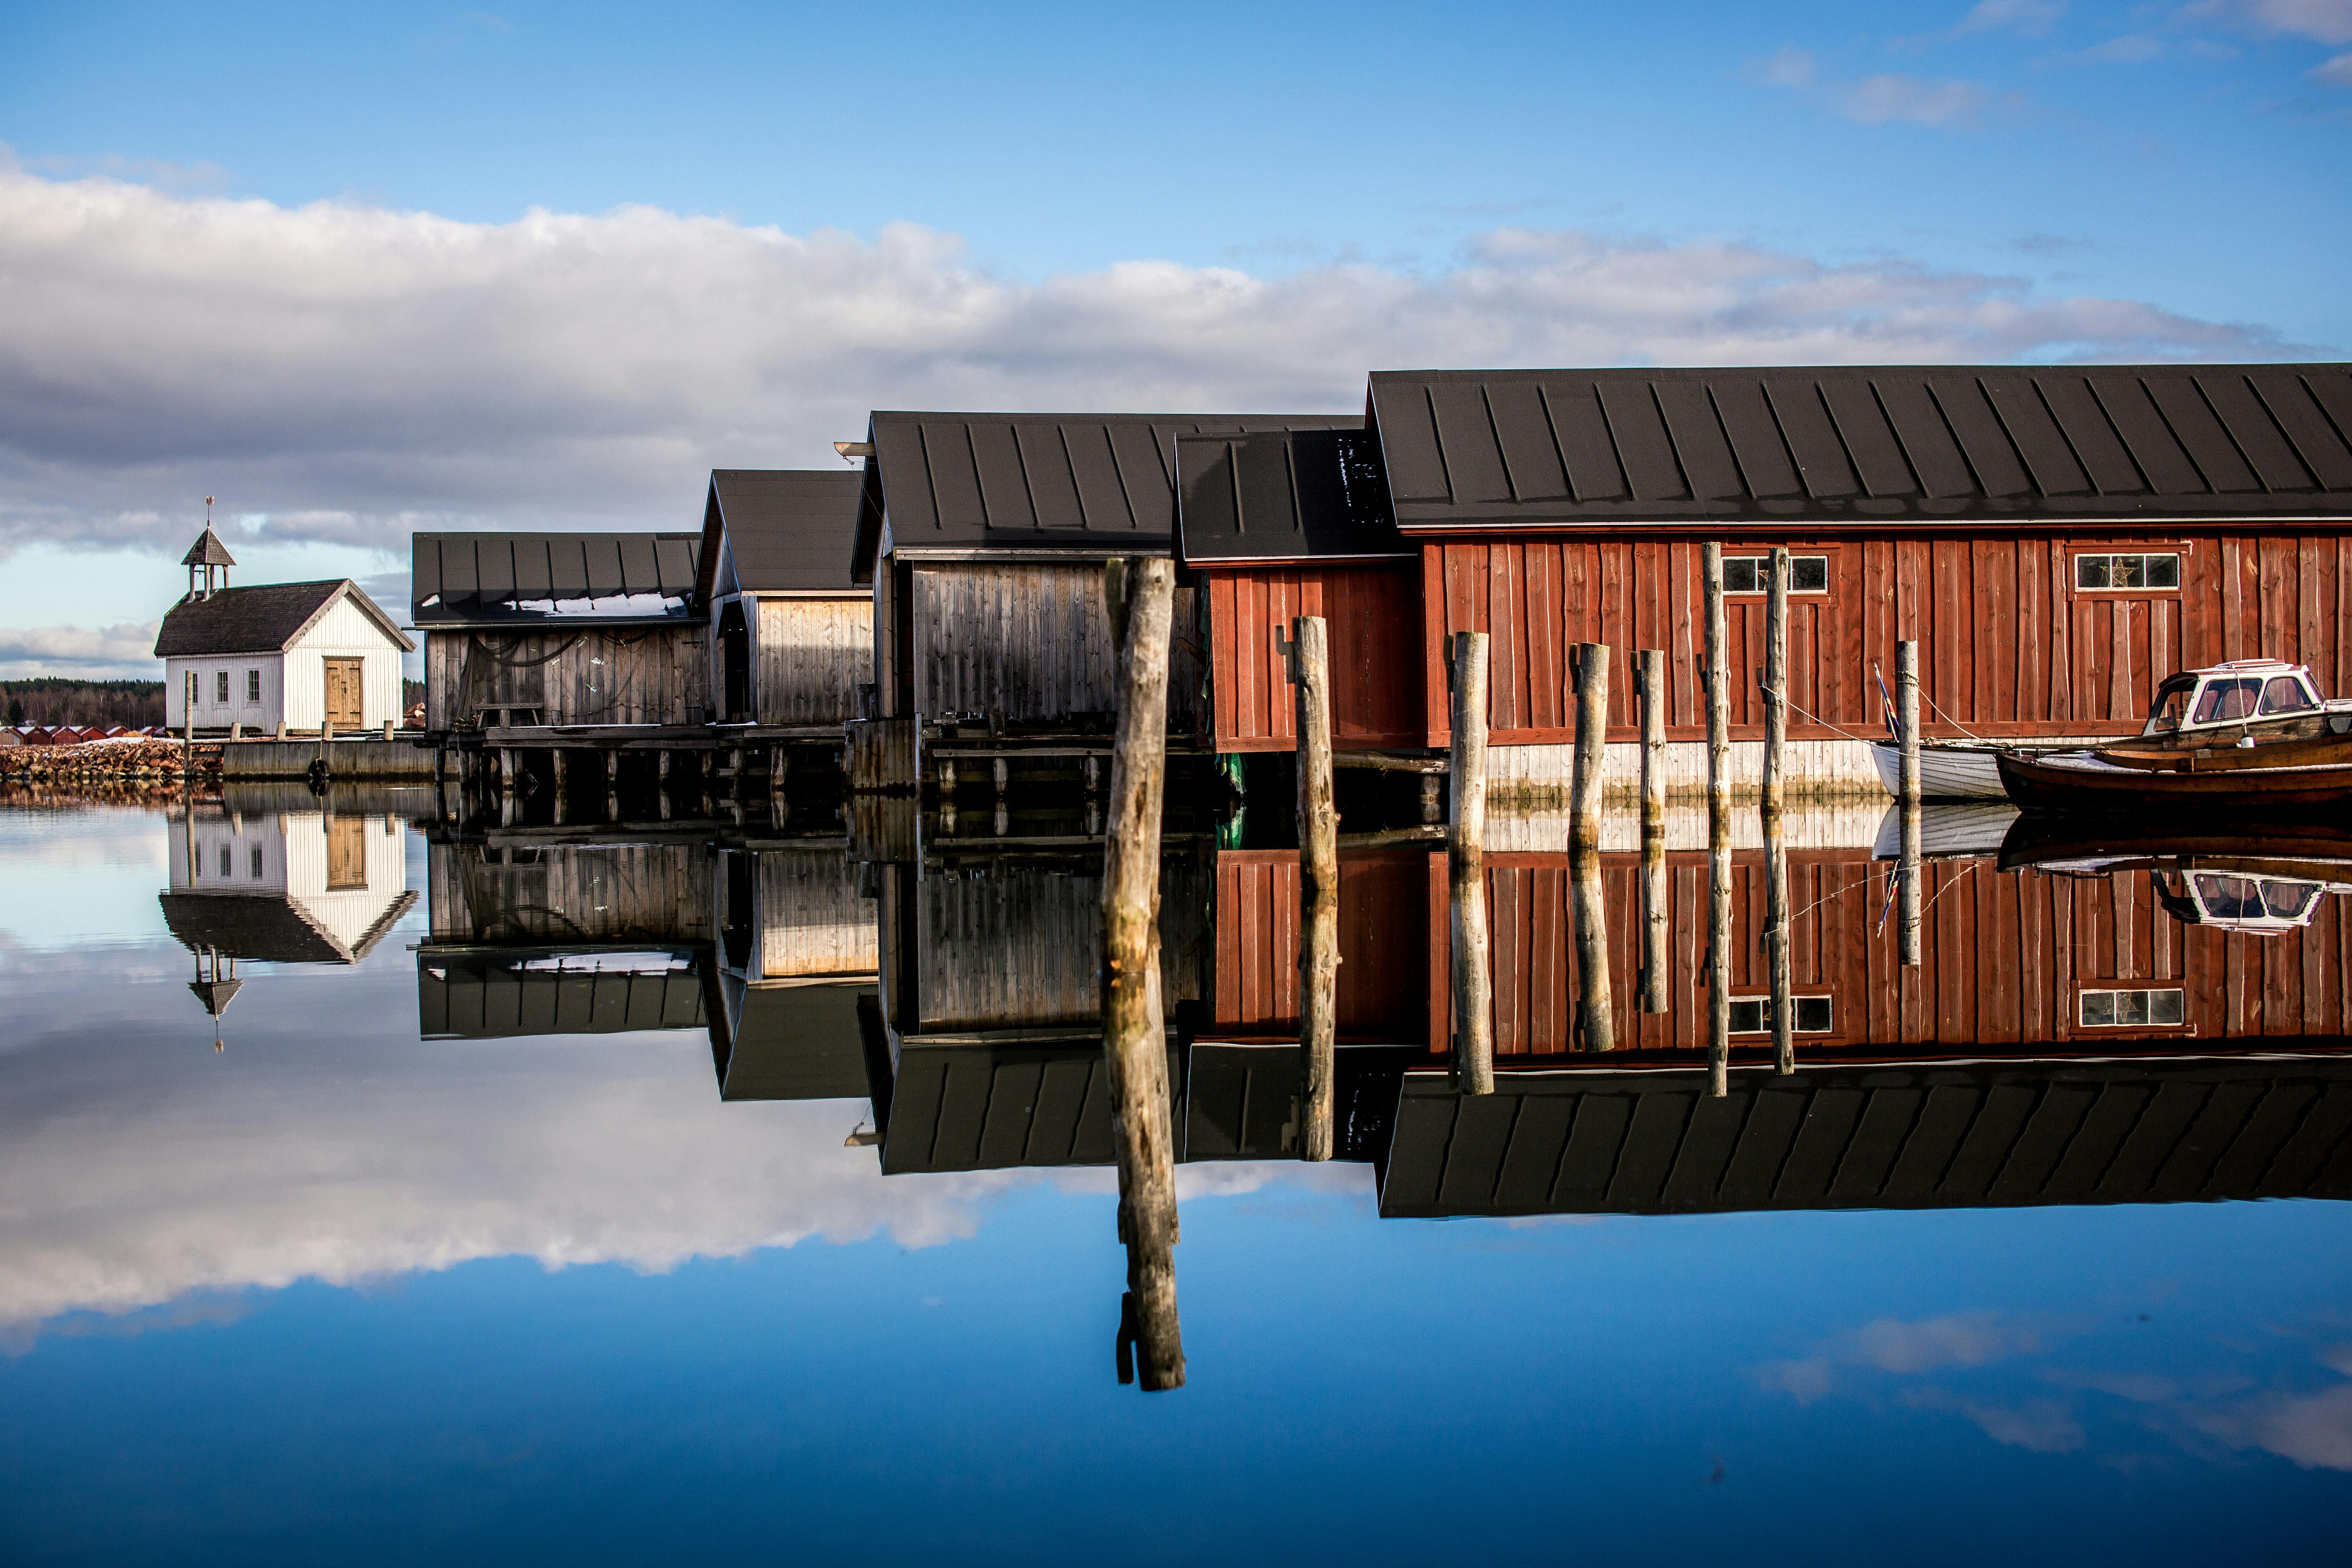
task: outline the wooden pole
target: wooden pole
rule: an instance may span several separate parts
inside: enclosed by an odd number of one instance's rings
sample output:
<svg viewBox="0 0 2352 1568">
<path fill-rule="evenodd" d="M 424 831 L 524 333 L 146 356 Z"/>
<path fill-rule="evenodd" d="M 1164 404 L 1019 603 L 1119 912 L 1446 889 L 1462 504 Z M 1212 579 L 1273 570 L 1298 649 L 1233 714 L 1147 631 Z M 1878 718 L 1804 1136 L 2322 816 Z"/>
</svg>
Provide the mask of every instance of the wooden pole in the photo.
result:
<svg viewBox="0 0 2352 1568">
<path fill-rule="evenodd" d="M 1730 811 L 1727 803 L 1709 803 L 1710 868 L 1708 931 L 1708 1028 L 1709 1092 L 1717 1099 L 1727 1095 L 1729 991 L 1732 948 L 1732 837 Z"/>
<path fill-rule="evenodd" d="M 1900 858 L 1898 867 L 1900 905 L 1899 959 L 1904 966 L 1917 966 L 1921 961 L 1921 843 L 1920 690 L 1916 641 L 1901 641 L 1896 649 L 1897 716 L 1899 760 Z"/>
<path fill-rule="evenodd" d="M 1784 826 L 1779 811 L 1766 811 L 1763 819 L 1768 867 L 1768 921 L 1767 949 L 1769 965 L 1771 1023 L 1776 1073 L 1786 1075 L 1795 1073 L 1790 924 L 1791 918 Z"/>
<path fill-rule="evenodd" d="M 1301 616 L 1291 623 L 1291 657 L 1297 742 L 1297 832 L 1300 848 L 1300 945 L 1297 956 L 1302 1060 L 1301 1156 L 1311 1163 L 1330 1160 L 1334 1150 L 1336 984 L 1339 963 L 1339 902 L 1338 816 L 1335 805 L 1327 622 L 1321 617 Z"/>
<path fill-rule="evenodd" d="M 1179 1239 L 1158 924 L 1173 566 L 1167 559 L 1129 560 L 1118 578 L 1119 699 L 1113 752 L 1103 889 L 1102 1017 L 1121 1198 L 1122 1235 L 1129 1250 L 1129 1294 L 1141 1385 L 1147 1392 L 1181 1386 L 1186 1373 L 1178 1318 L 1172 1248 Z"/>
<path fill-rule="evenodd" d="M 1653 833 L 1645 822 L 1642 843 L 1642 901 L 1643 927 L 1639 1004 L 1642 1013 L 1655 1015 L 1669 1012 L 1670 946 L 1670 895 L 1664 825 Z"/>
<path fill-rule="evenodd" d="M 1615 1049 L 1613 1005 L 1601 854 L 1596 842 L 1570 847 L 1571 895 L 1579 988 L 1578 1044 L 1585 1051 L 1602 1052 Z"/>
<path fill-rule="evenodd" d="M 1456 1079 L 1463 1094 L 1490 1095 L 1494 1089 L 1488 917 L 1483 863 L 1487 719 L 1488 636 L 1484 633 L 1457 633 L 1453 637 L 1450 771 L 1452 817 L 1449 847 L 1451 931 L 1451 985 L 1454 1025 L 1453 1056 Z"/>
<path fill-rule="evenodd" d="M 1728 765 L 1729 680 L 1727 674 L 1727 640 L 1721 545 L 1709 542 L 1703 546 L 1704 574 L 1706 685 L 1707 700 L 1707 790 L 1711 824 L 1717 816 L 1728 813 L 1731 796 Z"/>
<path fill-rule="evenodd" d="M 1598 847 L 1601 837 L 1602 784 L 1610 686 L 1610 647 L 1604 643 L 1577 643 L 1571 650 L 1571 666 L 1578 701 L 1571 792 L 1570 847 Z"/>
<path fill-rule="evenodd" d="M 1666 795 L 1664 770 L 1667 698 L 1666 658 L 1663 649 L 1645 649 L 1636 652 L 1636 689 L 1640 701 L 1641 756 L 1641 805 L 1645 836 L 1654 822 L 1663 828 Z"/>
<path fill-rule="evenodd" d="M 1764 685 L 1765 705 L 1765 752 L 1761 796 L 1765 811 L 1777 813 L 1784 805 L 1788 678 L 1788 598 L 1790 572 L 1790 552 L 1784 547 L 1776 547 L 1771 553 L 1769 571 Z"/>
</svg>

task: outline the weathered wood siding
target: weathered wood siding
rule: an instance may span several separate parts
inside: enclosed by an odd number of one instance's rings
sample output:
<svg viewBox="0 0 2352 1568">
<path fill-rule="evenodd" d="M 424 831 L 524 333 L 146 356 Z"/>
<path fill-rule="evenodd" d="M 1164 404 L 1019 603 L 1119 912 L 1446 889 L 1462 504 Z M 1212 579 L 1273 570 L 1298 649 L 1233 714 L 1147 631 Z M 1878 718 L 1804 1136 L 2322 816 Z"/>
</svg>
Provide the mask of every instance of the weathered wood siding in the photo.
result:
<svg viewBox="0 0 2352 1568">
<path fill-rule="evenodd" d="M 995 714 L 1014 724 L 1053 723 L 1076 715 L 1108 715 L 1117 710 L 1116 676 L 1100 560 L 1078 563 L 960 563 L 917 566 L 909 574 L 913 710 L 928 719 L 948 714 Z M 1171 648 L 1169 731 L 1190 735 L 1197 726 L 1203 671 L 1199 649 L 1180 634 Z M 1171 624 L 1182 629 L 1193 626 L 1192 587 L 1178 586 Z"/>
<path fill-rule="evenodd" d="M 1896 641 L 1920 640 L 1927 731 L 1995 736 L 2137 731 L 2158 679 L 2177 669 L 2258 656 L 2308 663 L 2327 694 L 2352 693 L 2352 654 L 2341 631 L 2352 573 L 2352 536 L 2341 531 L 2117 533 L 2088 529 L 2063 536 L 1845 536 L 1823 541 L 1725 538 L 1727 554 L 1754 553 L 1775 543 L 1830 557 L 1830 593 L 1790 596 L 1791 737 L 1881 732 L 1874 662 L 1891 679 Z M 1428 545 L 1423 552 L 1423 686 L 1427 743 L 1443 744 L 1448 732 L 1442 658 L 1446 635 L 1466 629 L 1491 633 L 1492 742 L 1498 746 L 1571 741 L 1575 707 L 1566 650 L 1577 641 L 1607 642 L 1621 670 L 1639 647 L 1665 649 L 1670 666 L 1669 738 L 1703 737 L 1705 701 L 1696 679 L 1703 637 L 1702 535 L 1636 540 L 1552 536 Z M 1761 736 L 1764 596 L 1728 597 L 1734 737 Z M 2175 551 L 2182 557 L 2179 591 L 2079 592 L 2073 585 L 2076 552 Z M 1637 710 L 1631 681 L 1612 682 L 1611 738 L 1634 739 Z"/>
<path fill-rule="evenodd" d="M 428 631 L 425 635 L 427 728 L 444 731 L 488 705 L 538 705 L 548 724 L 681 725 L 704 721 L 709 715 L 709 643 L 706 628 L 697 624 L 645 627 L 551 627 L 520 632 Z"/>
<path fill-rule="evenodd" d="M 837 848 L 766 849 L 758 852 L 758 913 L 761 979 L 874 973 L 876 966 L 876 900 L 857 894 L 857 867 Z"/>
<path fill-rule="evenodd" d="M 1425 1020 L 1426 924 L 1423 904 L 1427 854 L 1420 849 L 1345 854 L 1341 862 L 1337 1030 L 1342 1038 L 1367 1043 L 1419 1043 Z M 1299 858 L 1297 850 L 1219 851 L 1216 860 L 1216 944 L 1212 1015 L 1217 1037 L 1228 1040 L 1297 1039 L 1298 1027 L 1298 957 Z"/>
<path fill-rule="evenodd" d="M 1316 616 L 1329 622 L 1333 743 L 1343 750 L 1422 745 L 1425 721 L 1418 647 L 1421 603 L 1416 569 L 1406 565 L 1291 566 L 1239 571 L 1204 570 L 1201 575 L 1212 661 L 1213 740 L 1217 752 L 1292 750 L 1296 747 L 1295 699 L 1278 638 L 1287 641 L 1293 616 Z"/>
<path fill-rule="evenodd" d="M 873 605 L 865 600 L 766 598 L 755 601 L 756 617 L 750 627 L 753 640 L 753 685 L 758 722 L 770 725 L 811 725 L 841 723 L 856 716 L 856 687 L 874 680 Z"/>
<path fill-rule="evenodd" d="M 2303 932 L 2262 939 L 2179 921 L 2163 910 L 2145 870 L 2096 879 L 1996 873 L 1990 860 L 1930 861 L 1926 868 L 1921 967 L 1902 968 L 1895 923 L 1878 924 L 1889 862 L 1870 860 L 1868 849 L 1790 851 L 1792 973 L 1795 994 L 1831 995 L 1834 1027 L 1830 1036 L 1799 1036 L 1800 1050 L 2039 1047 L 2089 1050 L 2109 1042 L 2336 1037 L 2352 1030 L 2346 980 L 2352 940 L 2343 899 L 2330 898 Z M 1568 856 L 1488 856 L 1496 1058 L 1549 1058 L 1569 1052 L 1577 986 Z M 1708 869 L 1705 854 L 1675 853 L 1668 860 L 1672 1012 L 1657 1016 L 1634 1011 L 1641 927 L 1639 857 L 1604 856 L 1603 879 L 1619 1048 L 1704 1051 L 1706 1027 L 1699 978 L 1705 954 Z M 2078 1028 L 2075 997 L 2084 986 L 2105 984 L 2185 988 L 2187 1029 Z M 1732 995 L 1769 994 L 1768 959 L 1757 937 L 1766 922 L 1766 873 L 1761 853 L 1741 853 L 1734 865 Z M 1444 857 L 1429 858 L 1429 1037 L 1441 1055 L 1451 1032 Z"/>
<path fill-rule="evenodd" d="M 601 945 L 637 942 L 663 947 L 713 940 L 712 855 L 701 845 L 549 846 L 532 848 L 491 849 L 473 845 L 433 844 L 428 850 L 428 918 L 434 942 L 562 946 L 572 943 Z"/>
<path fill-rule="evenodd" d="M 1099 1015 L 1099 956 L 1102 938 L 1101 879 L 1098 860 L 1083 865 L 1018 861 L 924 869 L 914 889 L 916 1011 L 923 1030 L 987 1029 L 1094 1023 Z M 1189 858 L 1163 861 L 1160 913 L 1162 991 L 1170 1017 L 1178 1003 L 1203 995 L 1208 951 L 1208 878 Z"/>
</svg>

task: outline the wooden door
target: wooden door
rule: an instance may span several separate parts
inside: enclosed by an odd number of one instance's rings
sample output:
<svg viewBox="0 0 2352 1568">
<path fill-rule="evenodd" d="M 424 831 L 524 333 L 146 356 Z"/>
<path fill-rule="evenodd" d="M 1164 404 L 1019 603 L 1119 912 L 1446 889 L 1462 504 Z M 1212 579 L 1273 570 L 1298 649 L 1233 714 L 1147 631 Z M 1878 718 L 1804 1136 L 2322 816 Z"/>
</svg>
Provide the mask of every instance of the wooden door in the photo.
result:
<svg viewBox="0 0 2352 1568">
<path fill-rule="evenodd" d="M 327 885 L 329 890 L 364 889 L 366 885 L 365 834 L 369 819 L 354 816 L 330 816 L 326 821 L 328 858 Z"/>
<path fill-rule="evenodd" d="M 363 726 L 363 713 L 361 658 L 325 658 L 325 710 L 329 726 L 339 731 L 356 731 Z"/>
</svg>

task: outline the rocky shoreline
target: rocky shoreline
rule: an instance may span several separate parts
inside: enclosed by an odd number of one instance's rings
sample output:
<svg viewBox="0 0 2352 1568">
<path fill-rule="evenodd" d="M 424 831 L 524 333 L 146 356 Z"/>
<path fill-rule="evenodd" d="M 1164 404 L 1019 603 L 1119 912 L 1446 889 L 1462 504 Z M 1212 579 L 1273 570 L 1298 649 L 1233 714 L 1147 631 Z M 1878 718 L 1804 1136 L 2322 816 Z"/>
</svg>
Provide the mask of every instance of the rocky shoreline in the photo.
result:
<svg viewBox="0 0 2352 1568">
<path fill-rule="evenodd" d="M 192 770 L 196 783 L 216 783 L 221 766 L 221 746 L 201 742 L 192 749 L 180 741 L 151 739 L 94 742 L 74 746 L 26 746 L 0 750 L 0 780 L 22 784 L 149 783 L 178 785 L 187 783 Z"/>
</svg>

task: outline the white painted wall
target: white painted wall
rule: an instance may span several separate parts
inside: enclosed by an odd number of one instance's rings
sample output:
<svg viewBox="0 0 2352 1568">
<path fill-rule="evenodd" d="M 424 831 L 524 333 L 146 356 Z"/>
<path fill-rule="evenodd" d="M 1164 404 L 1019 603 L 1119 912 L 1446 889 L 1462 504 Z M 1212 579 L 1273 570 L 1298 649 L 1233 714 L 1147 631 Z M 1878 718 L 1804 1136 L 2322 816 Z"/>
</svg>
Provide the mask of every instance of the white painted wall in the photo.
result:
<svg viewBox="0 0 2352 1568">
<path fill-rule="evenodd" d="M 290 905 L 312 926 L 349 953 L 406 891 L 404 846 L 398 818 L 370 816 L 359 820 L 365 863 L 362 886 L 330 889 L 327 817 L 317 811 L 174 820 L 169 824 L 172 892 L 265 899 Z"/>
<path fill-rule="evenodd" d="M 273 731 L 283 712 L 285 690 L 285 656 L 270 651 L 266 653 L 170 658 L 166 661 L 166 724 L 175 730 L 183 728 L 188 718 L 184 700 L 189 673 L 197 676 L 198 696 L 194 720 L 199 730 L 225 729 L 233 723 L 244 725 L 249 731 Z M 260 700 L 256 703 L 247 700 L 248 671 L 258 670 L 261 676 Z M 225 704 L 215 700 L 218 675 L 228 675 L 228 700 Z"/>
</svg>

